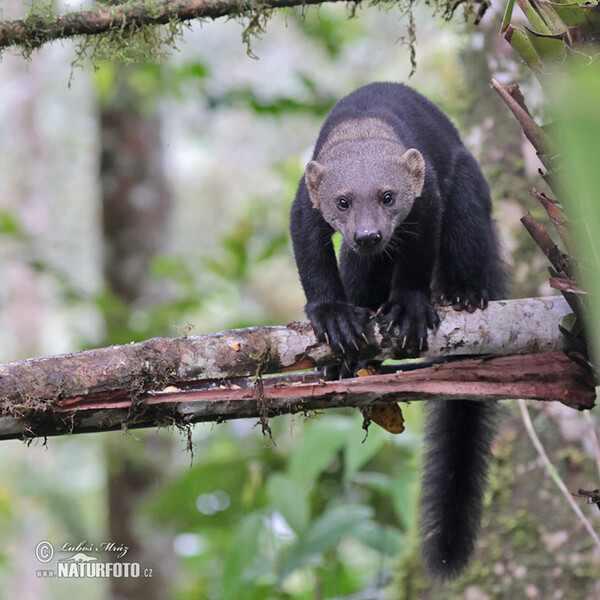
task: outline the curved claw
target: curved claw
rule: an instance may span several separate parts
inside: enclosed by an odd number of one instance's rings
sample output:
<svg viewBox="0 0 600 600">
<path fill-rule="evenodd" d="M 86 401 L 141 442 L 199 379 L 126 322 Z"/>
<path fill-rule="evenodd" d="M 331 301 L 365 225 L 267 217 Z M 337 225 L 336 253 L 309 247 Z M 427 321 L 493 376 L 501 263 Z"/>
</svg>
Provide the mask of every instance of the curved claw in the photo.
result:
<svg viewBox="0 0 600 600">
<path fill-rule="evenodd" d="M 442 304 L 443 305 L 447 304 L 441 299 L 445 299 L 449 297 L 455 298 L 454 302 L 449 302 L 454 310 L 458 311 L 465 310 L 470 313 L 474 312 L 478 308 L 485 309 L 488 304 L 488 293 L 486 289 L 465 286 L 464 289 L 455 289 L 450 291 L 446 290 L 440 297 Z"/>
<path fill-rule="evenodd" d="M 355 349 L 359 353 L 362 344 L 370 313 L 368 309 L 345 302 L 330 302 L 326 303 L 308 303 L 305 309 L 318 339 L 325 342 L 336 351 L 340 350 L 342 354 L 347 354 L 349 349 Z"/>
<path fill-rule="evenodd" d="M 383 305 L 380 309 L 387 321 L 385 331 L 390 332 L 393 327 L 397 327 L 397 335 L 404 350 L 412 340 L 422 350 L 427 344 L 427 330 L 437 328 L 440 322 L 439 315 L 431 303 L 429 296 L 423 292 L 405 292 L 396 295 Z"/>
</svg>

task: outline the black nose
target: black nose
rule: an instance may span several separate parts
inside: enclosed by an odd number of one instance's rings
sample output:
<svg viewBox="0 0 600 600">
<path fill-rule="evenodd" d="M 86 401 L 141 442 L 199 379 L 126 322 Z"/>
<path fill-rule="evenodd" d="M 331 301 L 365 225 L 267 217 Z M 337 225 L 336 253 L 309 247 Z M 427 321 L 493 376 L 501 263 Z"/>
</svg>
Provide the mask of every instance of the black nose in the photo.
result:
<svg viewBox="0 0 600 600">
<path fill-rule="evenodd" d="M 360 247 L 365 249 L 374 247 L 380 242 L 382 238 L 380 230 L 376 229 L 363 229 L 355 231 L 354 240 L 356 244 Z"/>
</svg>

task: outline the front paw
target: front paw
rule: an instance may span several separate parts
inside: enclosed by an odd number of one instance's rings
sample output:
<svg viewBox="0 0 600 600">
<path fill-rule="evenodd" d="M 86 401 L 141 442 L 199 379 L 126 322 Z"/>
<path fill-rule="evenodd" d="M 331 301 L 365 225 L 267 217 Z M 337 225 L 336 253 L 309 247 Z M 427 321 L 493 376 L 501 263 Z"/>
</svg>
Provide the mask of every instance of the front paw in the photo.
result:
<svg viewBox="0 0 600 600">
<path fill-rule="evenodd" d="M 454 310 L 458 311 L 465 310 L 470 313 L 474 312 L 478 308 L 483 310 L 488 306 L 489 296 L 487 290 L 483 289 L 479 289 L 468 286 L 458 287 L 460 286 L 455 286 L 445 291 L 440 297 L 440 304 L 443 306 L 452 306 Z"/>
<path fill-rule="evenodd" d="M 370 313 L 368 309 L 345 302 L 330 302 L 328 303 L 310 303 L 306 305 L 305 311 L 311 323 L 318 340 L 326 343 L 334 349 L 339 349 L 344 353 L 353 348 L 358 351 L 368 342 L 366 334 Z"/>
<path fill-rule="evenodd" d="M 387 332 L 397 325 L 399 329 L 398 334 L 402 342 L 402 347 L 406 347 L 407 341 L 415 339 L 420 351 L 427 340 L 427 329 L 435 329 L 440 323 L 439 317 L 427 295 L 421 292 L 405 292 L 394 296 L 380 307 L 376 314 L 381 315 L 387 324 Z"/>
</svg>

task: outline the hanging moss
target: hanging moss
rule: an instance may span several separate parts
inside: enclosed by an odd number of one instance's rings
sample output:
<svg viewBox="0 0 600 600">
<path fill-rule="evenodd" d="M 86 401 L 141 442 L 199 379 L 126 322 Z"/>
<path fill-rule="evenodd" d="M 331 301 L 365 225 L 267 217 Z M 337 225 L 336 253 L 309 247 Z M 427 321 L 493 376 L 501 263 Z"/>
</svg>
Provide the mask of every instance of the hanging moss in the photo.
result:
<svg viewBox="0 0 600 600">
<path fill-rule="evenodd" d="M 33 51 L 49 41 L 71 37 L 78 37 L 74 66 L 79 66 L 85 57 L 95 63 L 102 60 L 123 63 L 162 62 L 177 45 L 184 27 L 191 20 L 214 19 L 223 16 L 235 19 L 243 24 L 242 40 L 250 57 L 256 58 L 252 46 L 254 39 L 266 32 L 267 23 L 276 10 L 297 5 L 304 15 L 309 5 L 319 5 L 321 0 L 269 0 L 262 2 L 251 0 L 224 0 L 209 3 L 201 7 L 191 7 L 183 0 L 164 2 L 157 0 L 129 0 L 121 4 L 97 3 L 89 11 L 75 12 L 60 16 L 54 16 L 51 1 L 31 6 L 23 19 L 12 21 L 0 21 L 0 48 L 16 46 L 24 57 L 29 58 Z M 417 36 L 414 15 L 415 0 L 368 0 L 370 5 L 391 7 L 398 6 L 408 18 L 406 33 L 399 39 L 408 46 L 413 72 L 416 68 L 416 42 Z M 435 14 L 446 20 L 452 19 L 458 7 L 463 6 L 465 17 L 483 13 L 488 5 L 488 0 L 425 0 Z M 355 16 L 357 8 L 363 5 L 362 0 L 351 0 L 346 3 L 349 8 L 349 18 Z M 344 0 L 325 0 L 330 3 Z"/>
<path fill-rule="evenodd" d="M 75 50 L 76 56 L 72 66 L 78 66 L 85 58 L 89 58 L 94 64 L 103 61 L 125 64 L 154 63 L 161 63 L 167 58 L 173 49 L 177 49 L 177 44 L 181 39 L 185 24 L 180 21 L 170 21 L 165 25 L 158 26 L 147 24 L 139 24 L 134 21 L 118 28 L 109 30 L 105 33 L 95 36 L 79 36 Z"/>
</svg>

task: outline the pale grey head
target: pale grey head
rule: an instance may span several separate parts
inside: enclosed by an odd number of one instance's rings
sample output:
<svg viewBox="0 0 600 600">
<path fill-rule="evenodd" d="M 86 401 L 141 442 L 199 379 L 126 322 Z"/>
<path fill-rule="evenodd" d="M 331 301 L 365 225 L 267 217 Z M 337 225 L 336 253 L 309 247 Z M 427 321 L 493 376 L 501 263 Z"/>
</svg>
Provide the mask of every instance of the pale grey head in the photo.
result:
<svg viewBox="0 0 600 600">
<path fill-rule="evenodd" d="M 304 174 L 312 203 L 320 211 L 327 222 L 342 235 L 343 239 L 355 252 L 365 255 L 371 255 L 383 252 L 389 243 L 395 230 L 406 218 L 422 191 L 425 174 L 425 162 L 420 152 L 414 148 L 406 149 L 387 125 L 373 119 L 357 123 L 362 127 L 349 127 L 347 122 L 342 129 L 332 134 L 315 159 L 308 163 Z"/>
</svg>

